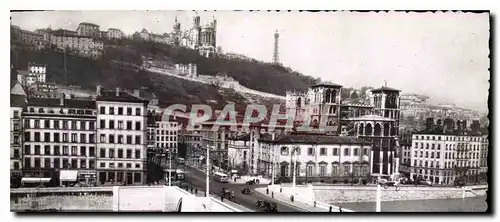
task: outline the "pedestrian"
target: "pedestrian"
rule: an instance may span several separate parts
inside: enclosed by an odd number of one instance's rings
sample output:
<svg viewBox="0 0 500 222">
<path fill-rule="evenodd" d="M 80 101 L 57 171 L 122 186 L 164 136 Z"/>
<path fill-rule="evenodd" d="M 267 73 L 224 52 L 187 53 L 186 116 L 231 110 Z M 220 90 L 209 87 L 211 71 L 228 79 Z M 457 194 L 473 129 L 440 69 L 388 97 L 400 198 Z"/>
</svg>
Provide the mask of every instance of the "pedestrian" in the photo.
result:
<svg viewBox="0 0 500 222">
<path fill-rule="evenodd" d="M 198 191 L 196 187 L 195 189 L 195 193 L 196 195 Z"/>
<path fill-rule="evenodd" d="M 269 190 L 270 189 L 266 188 L 266 194 L 269 194 Z"/>
<path fill-rule="evenodd" d="M 342 212 L 342 209 L 339 205 L 339 212 Z"/>
<path fill-rule="evenodd" d="M 313 205 L 314 203 L 314 207 L 316 207 L 316 201 L 314 201 Z"/>
<path fill-rule="evenodd" d="M 271 194 L 272 198 L 274 198 L 274 194 L 273 190 Z"/>
<path fill-rule="evenodd" d="M 280 188 L 280 193 L 282 193 L 282 188 Z"/>
<path fill-rule="evenodd" d="M 332 212 L 332 206 L 329 207 L 329 212 Z"/>
<path fill-rule="evenodd" d="M 221 202 L 223 202 L 224 197 L 221 195 Z"/>
</svg>

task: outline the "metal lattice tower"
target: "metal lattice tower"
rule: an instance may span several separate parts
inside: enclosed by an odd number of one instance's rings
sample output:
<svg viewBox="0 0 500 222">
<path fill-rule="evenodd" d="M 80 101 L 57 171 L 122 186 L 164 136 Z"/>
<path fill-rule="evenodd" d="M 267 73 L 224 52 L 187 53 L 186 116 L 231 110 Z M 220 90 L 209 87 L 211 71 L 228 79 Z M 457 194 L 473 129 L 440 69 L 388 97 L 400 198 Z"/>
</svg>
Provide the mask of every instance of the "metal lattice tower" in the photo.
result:
<svg viewBox="0 0 500 222">
<path fill-rule="evenodd" d="M 277 29 L 274 35 L 274 48 L 273 59 L 273 63 L 278 64 L 280 64 L 279 59 L 279 34 Z"/>
</svg>

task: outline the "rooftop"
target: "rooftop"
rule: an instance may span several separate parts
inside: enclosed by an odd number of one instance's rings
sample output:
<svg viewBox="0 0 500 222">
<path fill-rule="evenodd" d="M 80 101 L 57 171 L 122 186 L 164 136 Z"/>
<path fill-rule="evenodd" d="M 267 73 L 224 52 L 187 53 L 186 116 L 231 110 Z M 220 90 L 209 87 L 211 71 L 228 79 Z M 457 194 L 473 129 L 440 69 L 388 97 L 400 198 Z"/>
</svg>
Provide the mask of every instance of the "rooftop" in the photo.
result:
<svg viewBox="0 0 500 222">
<path fill-rule="evenodd" d="M 343 86 L 338 84 L 325 82 L 323 83 L 316 84 L 311 86 L 311 88 L 322 87 L 329 87 L 340 88 Z"/>
<path fill-rule="evenodd" d="M 26 97 L 23 95 L 19 95 L 11 94 L 10 97 L 10 106 L 13 107 L 23 107 L 26 103 Z"/>
<path fill-rule="evenodd" d="M 352 120 L 356 121 L 366 120 L 383 121 L 395 121 L 395 119 L 393 119 L 386 117 L 375 115 L 364 115 L 362 116 L 353 118 L 349 118 L 348 120 Z"/>
<path fill-rule="evenodd" d="M 401 90 L 396 89 L 385 86 L 383 86 L 381 87 L 376 89 L 370 90 L 373 92 L 387 91 L 392 92 L 400 92 Z"/>
<path fill-rule="evenodd" d="M 90 100 L 63 99 L 65 100 L 62 106 L 61 104 L 61 99 L 59 98 L 33 98 L 28 100 L 28 106 L 45 107 L 63 107 L 70 108 L 91 109 L 95 109 L 95 102 Z"/>
<path fill-rule="evenodd" d="M 96 98 L 97 101 L 105 101 L 122 102 L 139 103 L 143 103 L 147 104 L 149 102 L 146 100 L 144 100 L 136 97 L 126 92 L 120 91 L 118 96 L 116 95 L 116 91 L 114 90 L 102 90 L 100 96 L 99 94 Z"/>
<path fill-rule="evenodd" d="M 83 22 L 78 25 L 85 25 L 90 26 L 99 27 L 99 25 L 92 23 L 87 22 Z"/>
<path fill-rule="evenodd" d="M 279 144 L 319 144 L 323 145 L 334 144 L 362 144 L 367 145 L 371 144 L 370 142 L 356 137 L 346 136 L 335 136 L 331 135 L 319 134 L 308 133 L 306 134 L 294 134 L 280 135 L 275 138 L 275 140 L 271 140 L 267 138 L 259 140 L 262 141 Z"/>
</svg>

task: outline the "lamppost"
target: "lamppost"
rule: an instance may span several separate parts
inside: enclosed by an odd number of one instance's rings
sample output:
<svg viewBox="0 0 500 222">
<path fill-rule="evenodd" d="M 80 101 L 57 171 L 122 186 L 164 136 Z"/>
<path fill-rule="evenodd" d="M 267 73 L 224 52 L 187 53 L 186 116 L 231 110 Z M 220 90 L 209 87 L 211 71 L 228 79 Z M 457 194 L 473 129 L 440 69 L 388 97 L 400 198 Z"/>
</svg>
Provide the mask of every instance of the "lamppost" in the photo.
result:
<svg viewBox="0 0 500 222">
<path fill-rule="evenodd" d="M 297 164 L 297 157 L 298 155 L 296 153 L 298 149 L 298 147 L 294 147 L 292 152 L 292 156 L 294 156 L 294 160 L 293 173 L 293 188 L 297 187 L 296 186 L 296 180 Z"/>
</svg>

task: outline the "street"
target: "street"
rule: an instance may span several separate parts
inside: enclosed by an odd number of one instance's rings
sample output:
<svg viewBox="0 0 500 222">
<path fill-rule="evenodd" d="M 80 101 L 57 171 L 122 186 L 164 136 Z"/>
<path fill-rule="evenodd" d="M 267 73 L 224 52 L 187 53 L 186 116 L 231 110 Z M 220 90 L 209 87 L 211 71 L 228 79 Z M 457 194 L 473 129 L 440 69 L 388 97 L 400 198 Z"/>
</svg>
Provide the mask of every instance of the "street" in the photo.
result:
<svg viewBox="0 0 500 222">
<path fill-rule="evenodd" d="M 234 202 L 250 209 L 256 212 L 265 212 L 261 209 L 256 207 L 256 202 L 259 200 L 264 200 L 277 203 L 278 212 L 301 212 L 301 210 L 289 205 L 283 204 L 277 201 L 273 200 L 265 195 L 260 194 L 255 192 L 253 189 L 259 187 L 264 187 L 268 184 L 253 185 L 253 186 L 242 184 L 220 183 L 210 179 L 210 193 L 219 196 L 222 188 L 227 188 L 235 193 L 235 198 Z M 198 169 L 193 168 L 189 166 L 186 166 L 186 182 L 192 185 L 196 188 L 198 188 L 198 192 L 202 191 L 204 192 L 206 185 L 206 174 Z M 241 193 L 241 190 L 246 187 L 251 188 L 252 192 L 249 196 Z"/>
</svg>

